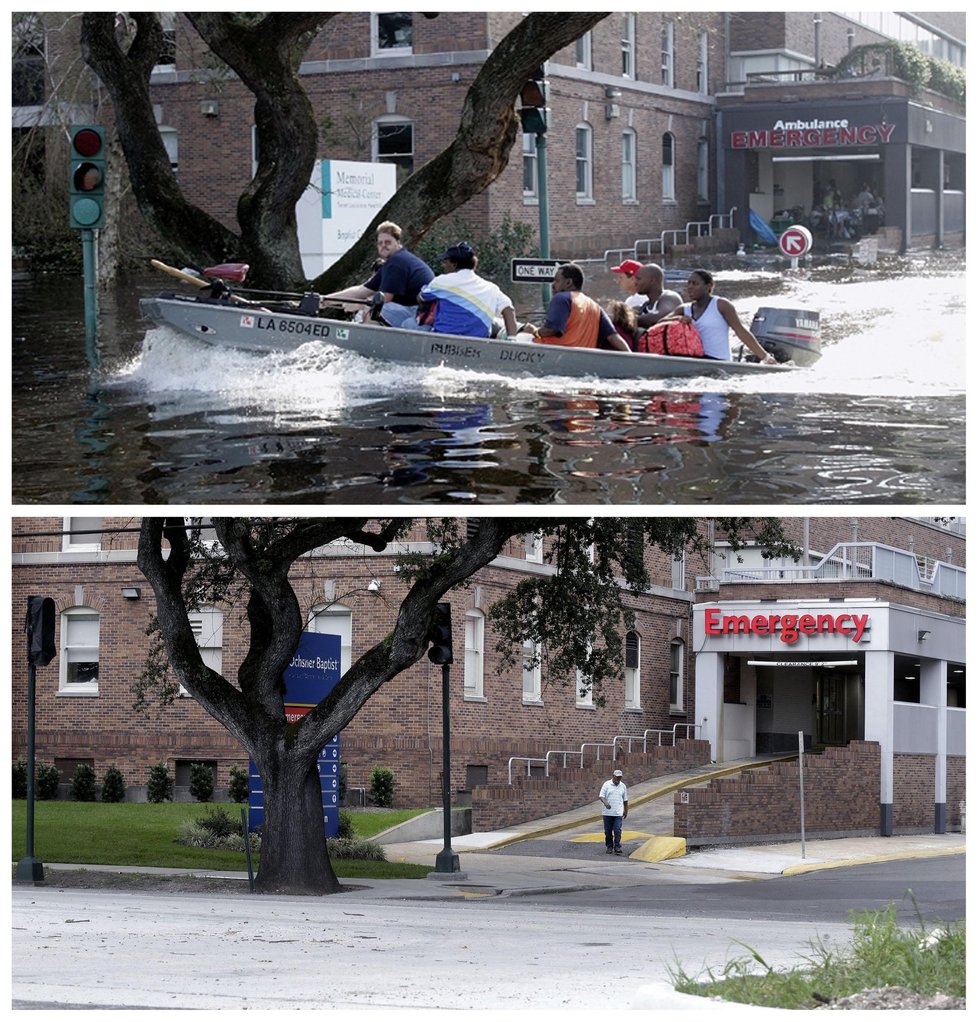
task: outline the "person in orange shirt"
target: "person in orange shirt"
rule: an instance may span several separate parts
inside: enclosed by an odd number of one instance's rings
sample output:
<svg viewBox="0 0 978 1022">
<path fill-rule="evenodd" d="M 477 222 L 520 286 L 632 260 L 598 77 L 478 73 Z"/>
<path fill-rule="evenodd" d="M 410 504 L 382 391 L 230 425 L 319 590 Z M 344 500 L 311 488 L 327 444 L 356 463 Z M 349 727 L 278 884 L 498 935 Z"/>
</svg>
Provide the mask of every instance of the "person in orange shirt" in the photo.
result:
<svg viewBox="0 0 978 1022">
<path fill-rule="evenodd" d="M 538 328 L 528 324 L 521 329 L 531 334 L 537 343 L 626 351 L 631 350 L 607 315 L 597 302 L 583 294 L 584 276 L 582 269 L 577 264 L 569 263 L 559 267 L 554 276 L 552 287 L 553 294 L 544 325 Z"/>
</svg>

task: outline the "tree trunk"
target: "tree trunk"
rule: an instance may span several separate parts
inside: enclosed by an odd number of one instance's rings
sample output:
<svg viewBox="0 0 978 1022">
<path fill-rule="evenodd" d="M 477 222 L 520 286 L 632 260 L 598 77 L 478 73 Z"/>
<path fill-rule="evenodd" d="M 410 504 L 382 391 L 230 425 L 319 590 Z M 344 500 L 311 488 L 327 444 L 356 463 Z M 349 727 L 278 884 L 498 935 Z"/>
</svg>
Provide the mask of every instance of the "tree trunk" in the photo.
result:
<svg viewBox="0 0 978 1022">
<path fill-rule="evenodd" d="M 256 892 L 262 894 L 321 895 L 336 893 L 341 888 L 329 859 L 325 843 L 321 788 L 316 761 L 309 765 L 280 750 L 271 750 L 260 759 L 259 770 L 263 781 L 265 822 L 263 827 L 259 869 L 256 877 Z"/>
</svg>

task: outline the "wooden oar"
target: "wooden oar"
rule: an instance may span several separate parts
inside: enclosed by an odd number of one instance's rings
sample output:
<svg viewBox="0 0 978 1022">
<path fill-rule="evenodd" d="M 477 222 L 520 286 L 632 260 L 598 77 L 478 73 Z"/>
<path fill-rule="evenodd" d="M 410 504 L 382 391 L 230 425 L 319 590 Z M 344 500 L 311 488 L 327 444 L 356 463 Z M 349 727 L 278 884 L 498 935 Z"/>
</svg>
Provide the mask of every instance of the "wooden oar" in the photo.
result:
<svg viewBox="0 0 978 1022">
<path fill-rule="evenodd" d="M 156 259 L 151 259 L 150 264 L 155 268 L 185 282 L 193 284 L 201 288 L 206 288 L 211 286 L 212 282 L 177 268 L 168 265 Z M 233 293 L 229 292 L 231 301 L 241 304 L 252 304 L 245 299 Z"/>
</svg>

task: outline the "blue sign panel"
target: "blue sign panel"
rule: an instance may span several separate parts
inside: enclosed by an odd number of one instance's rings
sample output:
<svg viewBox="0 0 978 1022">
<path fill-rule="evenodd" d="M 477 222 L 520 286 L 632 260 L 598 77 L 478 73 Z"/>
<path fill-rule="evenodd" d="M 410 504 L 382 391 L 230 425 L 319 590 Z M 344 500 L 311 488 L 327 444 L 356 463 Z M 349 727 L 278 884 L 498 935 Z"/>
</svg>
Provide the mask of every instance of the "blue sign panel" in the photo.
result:
<svg viewBox="0 0 978 1022">
<path fill-rule="evenodd" d="M 341 641 L 340 636 L 303 632 L 296 653 L 283 675 L 286 688 L 285 711 L 289 723 L 297 722 L 326 696 L 338 682 L 341 676 Z M 325 837 L 337 837 L 339 825 L 339 784 L 340 750 L 339 735 L 335 735 L 320 751 L 318 765 L 322 794 L 324 829 Z M 262 780 L 254 763 L 249 762 L 249 830 L 253 830 L 264 822 L 264 796 Z"/>
</svg>

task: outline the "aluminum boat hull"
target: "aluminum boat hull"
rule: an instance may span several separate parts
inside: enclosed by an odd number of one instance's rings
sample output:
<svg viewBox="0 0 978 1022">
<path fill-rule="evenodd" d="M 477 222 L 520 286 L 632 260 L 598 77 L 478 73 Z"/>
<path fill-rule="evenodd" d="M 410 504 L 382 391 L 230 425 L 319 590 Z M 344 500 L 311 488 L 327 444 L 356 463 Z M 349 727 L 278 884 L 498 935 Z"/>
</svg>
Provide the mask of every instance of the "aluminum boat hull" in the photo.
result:
<svg viewBox="0 0 978 1022">
<path fill-rule="evenodd" d="M 388 362 L 468 369 L 482 372 L 526 376 L 558 376 L 627 379 L 717 376 L 722 377 L 788 371 L 797 367 L 782 365 L 766 366 L 755 363 L 629 353 L 500 340 L 472 338 L 388 327 L 373 323 L 356 323 L 275 311 L 268 311 L 210 300 L 190 299 L 170 294 L 140 300 L 143 317 L 207 344 L 259 353 L 288 352 L 314 341 Z"/>
</svg>

